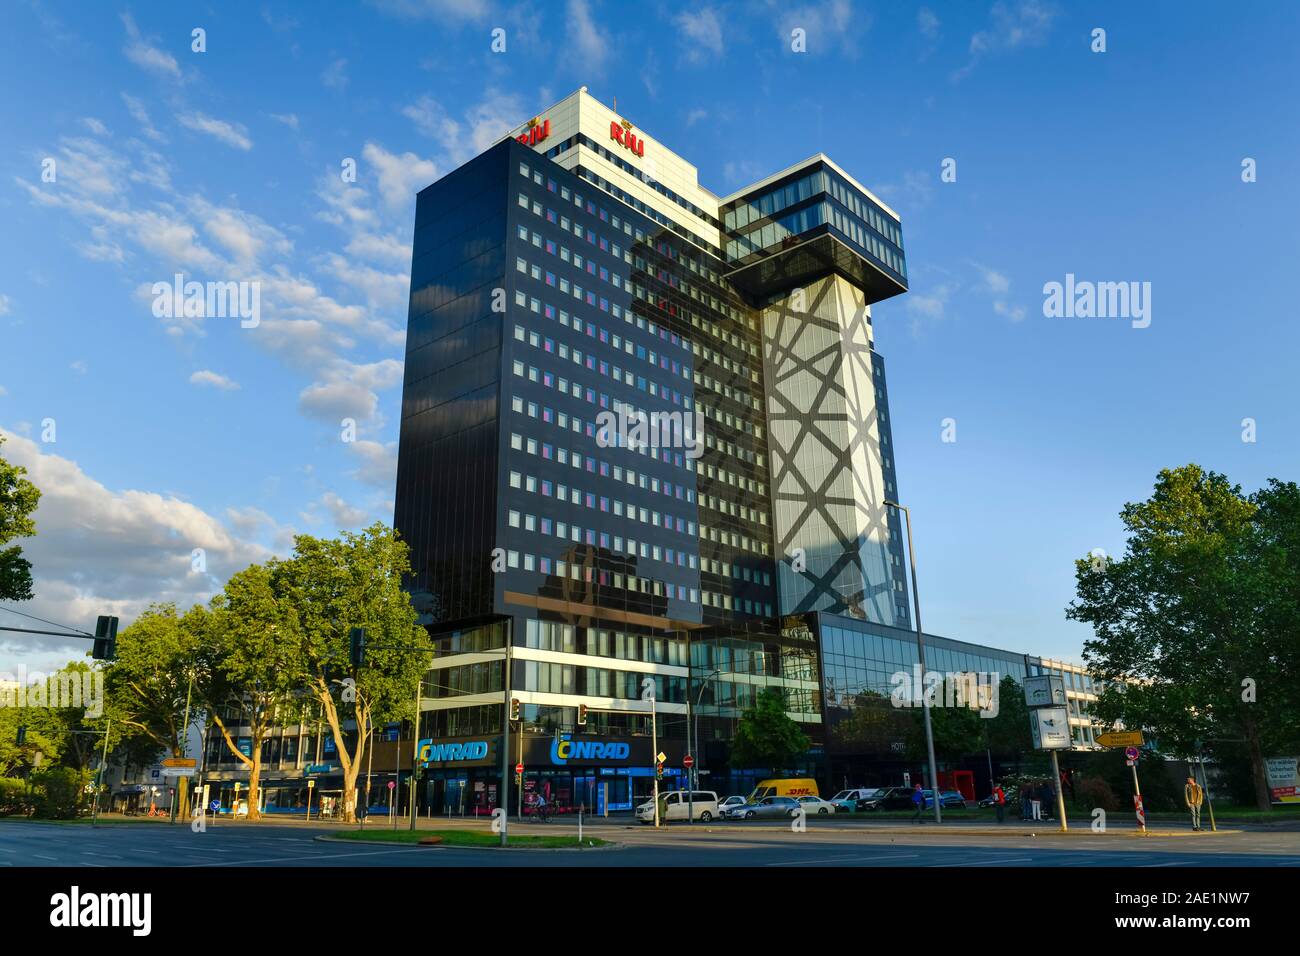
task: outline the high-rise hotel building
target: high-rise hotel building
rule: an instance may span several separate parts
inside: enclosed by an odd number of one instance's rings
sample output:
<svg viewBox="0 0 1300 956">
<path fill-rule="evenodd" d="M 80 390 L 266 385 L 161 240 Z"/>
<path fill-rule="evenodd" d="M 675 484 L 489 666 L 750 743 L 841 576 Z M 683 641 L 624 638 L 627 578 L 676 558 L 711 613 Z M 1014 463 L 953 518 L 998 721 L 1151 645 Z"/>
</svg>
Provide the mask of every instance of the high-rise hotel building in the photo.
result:
<svg viewBox="0 0 1300 956">
<path fill-rule="evenodd" d="M 688 748 L 736 790 L 745 770 L 727 766 L 727 745 L 738 716 L 764 688 L 776 687 L 813 742 L 808 771 L 831 746 L 824 724 L 842 694 L 823 632 L 858 634 L 864 648 L 911 627 L 898 515 L 884 503 L 897 497 L 883 358 L 873 348 L 871 305 L 908 289 L 899 215 L 822 153 L 723 197 L 698 184 L 696 167 L 583 89 L 567 97 L 418 194 L 394 524 L 411 547 L 414 595 L 439 651 L 426 680 L 419 736 L 431 742 L 427 801 L 480 807 L 494 803 L 507 700 L 519 700 L 524 731 L 510 734 L 508 763 L 524 763 L 528 787 L 547 789 L 558 802 L 628 806 L 652 765 L 647 677 L 654 681 L 657 734 L 672 777 Z"/>
</svg>

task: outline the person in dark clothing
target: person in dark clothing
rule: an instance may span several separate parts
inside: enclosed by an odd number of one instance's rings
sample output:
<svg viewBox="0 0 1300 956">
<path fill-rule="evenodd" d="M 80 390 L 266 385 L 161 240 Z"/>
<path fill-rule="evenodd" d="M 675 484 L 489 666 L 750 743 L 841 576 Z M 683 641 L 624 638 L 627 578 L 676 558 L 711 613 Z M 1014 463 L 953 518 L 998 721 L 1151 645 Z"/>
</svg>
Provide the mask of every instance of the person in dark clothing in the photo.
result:
<svg viewBox="0 0 1300 956">
<path fill-rule="evenodd" d="M 924 794 L 921 786 L 918 782 L 914 787 L 912 795 L 912 800 L 915 810 L 913 821 L 925 823 L 923 814 L 924 806 Z"/>
</svg>

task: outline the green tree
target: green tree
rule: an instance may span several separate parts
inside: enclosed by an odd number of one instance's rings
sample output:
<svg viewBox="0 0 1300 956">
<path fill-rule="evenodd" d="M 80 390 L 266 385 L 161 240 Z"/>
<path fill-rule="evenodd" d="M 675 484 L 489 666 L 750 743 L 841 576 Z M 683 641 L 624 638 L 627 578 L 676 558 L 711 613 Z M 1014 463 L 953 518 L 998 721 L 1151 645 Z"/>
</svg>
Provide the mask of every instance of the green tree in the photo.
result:
<svg viewBox="0 0 1300 956">
<path fill-rule="evenodd" d="M 1002 677 L 998 687 L 998 711 L 996 715 L 983 721 L 985 747 L 1000 758 L 1013 760 L 1016 767 L 1020 768 L 1022 754 L 1032 749 L 1032 741 L 1027 706 L 1024 699 L 1023 686 L 1009 675 Z"/>
<path fill-rule="evenodd" d="M 294 692 L 301 687 L 301 632 L 297 608 L 277 595 L 272 585 L 275 561 L 269 566 L 253 565 L 233 575 L 212 602 L 210 613 L 197 608 L 187 615 L 188 625 L 197 629 L 209 663 L 196 682 L 205 707 L 231 753 L 249 770 L 248 806 L 250 819 L 258 819 L 263 741 L 286 713 L 294 711 Z M 225 716 L 232 711 L 238 714 L 238 723 L 249 727 L 250 753 L 244 754 L 230 730 Z"/>
<path fill-rule="evenodd" d="M 766 688 L 757 695 L 754 705 L 745 711 L 738 722 L 735 737 L 732 745 L 730 762 L 733 767 L 765 767 L 774 772 L 779 772 L 796 758 L 806 753 L 810 745 L 809 739 L 786 711 L 783 691 L 778 688 Z"/>
<path fill-rule="evenodd" d="M 1295 624 L 1300 568 L 1300 493 L 1294 484 L 1274 483 L 1249 498 L 1223 476 L 1192 465 L 1161 471 L 1150 499 L 1125 505 L 1121 515 L 1129 535 L 1124 556 L 1116 561 L 1076 561 L 1077 598 L 1067 609 L 1067 617 L 1092 625 L 1095 637 L 1085 643 L 1085 661 L 1106 684 L 1095 709 L 1098 717 L 1153 732 L 1164 753 L 1190 757 L 1202 741 L 1211 749 L 1219 742 L 1241 741 L 1249 754 L 1255 799 L 1260 809 L 1270 808 L 1264 759 L 1269 748 L 1293 736 L 1300 707 Z"/>
<path fill-rule="evenodd" d="M 10 464 L 0 454 L 0 600 L 30 600 L 33 596 L 30 562 L 25 559 L 19 546 L 4 547 L 11 539 L 35 535 L 35 524 L 31 517 L 38 504 L 40 492 L 25 476 L 25 468 Z M 0 434 L 0 447 L 6 440 Z"/>
<path fill-rule="evenodd" d="M 153 604 L 117 637 L 117 658 L 107 668 L 105 681 L 111 719 L 130 734 L 144 738 L 144 749 L 174 757 L 185 756 L 187 697 L 191 722 L 201 709 L 192 684 L 205 687 L 212 662 L 201 652 L 206 612 L 198 606 L 182 618 L 173 603 Z M 180 777 L 177 789 L 181 817 L 188 815 L 189 777 Z"/>
<path fill-rule="evenodd" d="M 293 558 L 275 565 L 273 575 L 277 594 L 295 609 L 299 627 L 301 679 L 318 702 L 335 741 L 344 780 L 343 810 L 349 821 L 355 812 L 356 783 L 374 727 L 394 720 L 413 718 L 416 688 L 428 666 L 431 646 L 426 630 L 416 624 L 416 612 L 401 582 L 409 570 L 408 548 L 392 529 L 378 522 L 359 533 L 345 533 L 339 539 L 320 539 L 306 535 L 296 537 Z M 353 627 L 365 627 L 368 642 L 364 667 L 352 667 L 349 652 L 349 634 Z M 345 732 L 345 720 L 353 719 L 353 732 Z"/>
<path fill-rule="evenodd" d="M 979 716 L 979 711 L 968 706 L 930 706 L 930 711 L 936 758 L 939 763 L 959 761 L 962 757 L 981 752 L 984 748 L 984 720 Z M 924 730 L 924 709 L 920 706 L 907 709 L 912 719 L 907 738 L 907 754 L 909 759 L 924 761 L 929 759 Z"/>
</svg>

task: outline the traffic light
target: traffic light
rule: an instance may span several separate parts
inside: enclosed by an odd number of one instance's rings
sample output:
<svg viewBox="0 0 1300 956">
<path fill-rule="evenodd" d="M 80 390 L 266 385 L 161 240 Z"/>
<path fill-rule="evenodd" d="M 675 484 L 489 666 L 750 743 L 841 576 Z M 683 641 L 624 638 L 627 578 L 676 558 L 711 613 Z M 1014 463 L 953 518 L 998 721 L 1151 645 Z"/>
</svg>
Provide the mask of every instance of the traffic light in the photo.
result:
<svg viewBox="0 0 1300 956">
<path fill-rule="evenodd" d="M 350 661 L 353 668 L 359 668 L 365 665 L 365 653 L 366 637 L 365 628 L 359 627 L 353 627 L 350 632 L 349 638 L 350 646 Z"/>
<path fill-rule="evenodd" d="M 655 772 L 656 778 L 661 779 L 663 778 L 664 765 L 663 762 L 657 761 L 655 765 Z"/>
<path fill-rule="evenodd" d="M 519 721 L 521 714 L 521 704 L 518 698 L 512 698 L 510 702 L 509 721 Z"/>
<path fill-rule="evenodd" d="M 92 651 L 92 658 L 98 660 L 112 660 L 116 658 L 116 639 L 119 620 L 116 616 L 105 616 L 101 615 L 97 619 L 96 631 Z"/>
<path fill-rule="evenodd" d="M 577 724 L 584 727 L 587 723 L 587 712 L 588 708 L 585 703 L 580 703 L 578 706 L 578 711 Z"/>
<path fill-rule="evenodd" d="M 16 746 L 24 746 L 26 739 L 27 729 L 26 725 L 19 724 L 17 728 L 17 733 Z"/>
</svg>

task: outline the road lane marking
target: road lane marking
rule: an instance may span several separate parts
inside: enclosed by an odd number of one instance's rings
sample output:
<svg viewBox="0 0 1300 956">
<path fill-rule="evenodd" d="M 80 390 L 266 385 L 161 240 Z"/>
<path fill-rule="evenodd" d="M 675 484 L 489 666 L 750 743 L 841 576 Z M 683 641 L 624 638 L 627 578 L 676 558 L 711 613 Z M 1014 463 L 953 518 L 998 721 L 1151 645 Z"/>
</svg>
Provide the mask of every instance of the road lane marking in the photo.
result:
<svg viewBox="0 0 1300 956">
<path fill-rule="evenodd" d="M 998 860 L 981 860 L 961 863 L 941 864 L 931 864 L 931 866 L 947 867 L 948 866 L 958 867 L 967 866 L 992 866 L 1003 865 L 1011 863 L 1028 862 L 1032 862 L 1031 857 L 1025 857 L 1021 858 L 1017 858 Z"/>
</svg>

